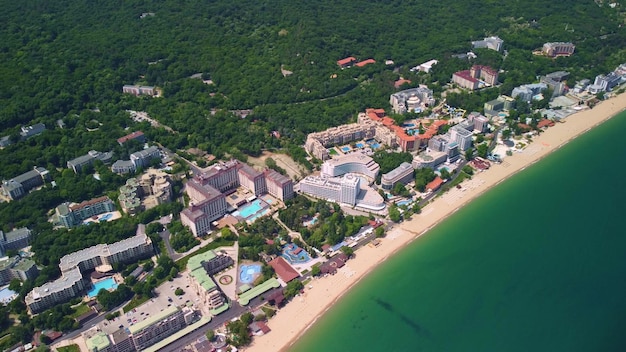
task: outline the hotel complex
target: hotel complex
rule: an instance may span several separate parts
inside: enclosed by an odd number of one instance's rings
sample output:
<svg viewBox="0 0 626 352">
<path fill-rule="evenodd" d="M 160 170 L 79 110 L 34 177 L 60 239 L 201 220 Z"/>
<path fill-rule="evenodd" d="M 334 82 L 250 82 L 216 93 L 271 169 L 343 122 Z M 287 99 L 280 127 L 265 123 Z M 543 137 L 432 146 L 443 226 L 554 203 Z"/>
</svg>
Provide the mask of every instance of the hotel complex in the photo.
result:
<svg viewBox="0 0 626 352">
<path fill-rule="evenodd" d="M 31 313 L 39 313 L 57 304 L 66 302 L 82 293 L 88 286 L 88 280 L 84 278 L 83 274 L 100 266 L 103 271 L 109 271 L 112 264 L 119 263 L 126 263 L 152 255 L 153 249 L 151 240 L 145 233 L 145 225 L 139 224 L 136 236 L 111 244 L 100 244 L 63 256 L 60 261 L 59 267 L 62 274 L 60 278 L 33 289 L 24 299 Z"/>
<path fill-rule="evenodd" d="M 120 193 L 118 200 L 120 203 L 122 210 L 130 214 L 135 214 L 143 209 L 147 209 L 172 201 L 172 184 L 169 175 L 164 172 L 154 169 L 148 169 L 144 174 L 136 178 L 129 178 L 124 186 L 120 187 Z"/>
<path fill-rule="evenodd" d="M 3 195 L 12 200 L 16 200 L 25 196 L 33 188 L 43 185 L 43 183 L 50 180 L 49 171 L 42 167 L 35 167 L 34 169 L 22 174 L 7 181 L 3 181 L 1 190 Z"/>
<path fill-rule="evenodd" d="M 9 232 L 5 233 L 0 229 L 0 258 L 6 255 L 7 250 L 19 250 L 28 246 L 30 240 L 32 236 L 32 232 L 28 228 L 24 227 L 23 228 L 15 229 Z"/>
<path fill-rule="evenodd" d="M 410 182 L 414 179 L 414 169 L 412 165 L 406 162 L 404 162 L 393 170 L 387 173 L 382 175 L 381 180 L 381 187 L 386 190 L 391 190 L 397 183 L 401 183 L 405 185 Z"/>
<path fill-rule="evenodd" d="M 497 51 L 501 51 L 504 41 L 500 38 L 496 36 L 490 36 L 492 37 L 487 37 L 482 40 L 477 41 L 473 41 L 471 42 L 472 46 L 474 49 L 481 48 L 485 48 Z"/>
<path fill-rule="evenodd" d="M 548 43 L 545 43 L 542 48 L 542 52 L 547 56 L 552 57 L 565 56 L 569 56 L 573 54 L 575 50 L 575 45 L 570 42 L 552 42 Z"/>
<path fill-rule="evenodd" d="M 193 289 L 200 298 L 199 306 L 207 309 L 213 316 L 221 313 L 229 308 L 228 304 L 225 300 L 223 294 L 214 280 L 212 276 L 225 269 L 234 265 L 234 260 L 229 256 L 221 254 L 217 254 L 211 250 L 190 258 L 187 264 L 187 269 L 189 272 L 189 278 L 190 284 Z"/>
<path fill-rule="evenodd" d="M 486 84 L 493 86 L 498 85 L 498 71 L 487 66 L 477 65 L 473 65 L 470 70 L 466 70 L 455 72 L 452 77 L 452 82 L 457 84 L 461 87 L 471 90 L 475 90 L 481 88 Z"/>
<path fill-rule="evenodd" d="M 343 175 L 347 173 L 356 173 L 364 175 L 371 179 L 375 179 L 380 169 L 379 165 L 370 157 L 360 152 L 355 152 L 328 160 L 323 163 L 321 167 L 321 175 L 329 177 L 335 177 Z"/>
<path fill-rule="evenodd" d="M 71 204 L 66 202 L 58 206 L 55 211 L 55 215 L 60 225 L 69 228 L 82 224 L 83 221 L 92 217 L 108 212 L 115 211 L 114 204 L 111 199 L 106 196 L 105 196 L 82 202 L 78 204 Z"/>
<path fill-rule="evenodd" d="M 182 224 L 189 227 L 194 235 L 199 236 L 210 231 L 211 223 L 225 215 L 227 211 L 226 195 L 233 193 L 241 185 L 257 195 L 268 193 L 283 201 L 293 198 L 293 185 L 292 180 L 276 172 L 269 171 L 261 172 L 257 171 L 251 167 L 236 160 L 216 164 L 203 171 L 198 171 L 190 181 L 186 183 L 185 191 L 190 197 L 190 206 L 181 212 L 181 220 Z"/>
<path fill-rule="evenodd" d="M 433 97 L 433 91 L 427 88 L 427 86 L 422 85 L 422 86 L 401 91 L 395 93 L 390 96 L 390 102 L 393 112 L 399 114 L 403 114 L 407 112 L 411 112 L 420 113 L 426 109 L 426 108 L 435 104 L 435 100 Z"/>
</svg>

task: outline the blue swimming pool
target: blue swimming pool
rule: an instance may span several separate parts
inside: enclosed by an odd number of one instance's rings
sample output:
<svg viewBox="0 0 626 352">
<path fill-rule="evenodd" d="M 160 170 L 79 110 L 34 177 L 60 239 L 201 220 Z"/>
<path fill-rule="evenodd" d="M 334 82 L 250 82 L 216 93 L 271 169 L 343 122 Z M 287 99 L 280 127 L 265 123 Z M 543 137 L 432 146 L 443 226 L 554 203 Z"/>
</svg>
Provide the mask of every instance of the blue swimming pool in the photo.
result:
<svg viewBox="0 0 626 352">
<path fill-rule="evenodd" d="M 112 218 L 113 214 L 107 214 L 103 216 L 98 220 L 101 222 L 103 222 L 107 221 Z"/>
<path fill-rule="evenodd" d="M 108 278 L 97 282 L 93 284 L 94 287 L 90 290 L 87 292 L 88 297 L 92 298 L 97 296 L 98 292 L 102 289 L 110 290 L 112 289 L 116 289 L 118 285 L 117 284 L 113 278 Z"/>
<path fill-rule="evenodd" d="M 261 265 L 259 264 L 253 264 L 249 265 L 241 265 L 239 271 L 239 279 L 240 283 L 244 283 L 249 284 L 253 283 L 256 278 L 261 272 Z"/>
<path fill-rule="evenodd" d="M 356 143 L 356 147 L 359 148 L 363 148 L 366 146 L 362 143 Z"/>
<path fill-rule="evenodd" d="M 371 143 L 370 145 L 372 149 L 378 149 L 380 148 L 380 144 L 376 142 L 375 143 Z"/>
<path fill-rule="evenodd" d="M 285 259 L 291 264 L 300 264 L 305 263 L 311 260 L 310 256 L 306 251 L 295 244 L 286 244 L 283 248 L 283 252 L 281 256 Z"/>
<path fill-rule="evenodd" d="M 412 200 L 404 200 L 396 202 L 396 205 L 400 206 L 407 205 L 411 204 L 412 202 Z"/>
<path fill-rule="evenodd" d="M 343 146 L 345 147 L 341 147 L 341 149 L 343 152 L 347 152 L 351 150 L 351 148 L 347 146 Z"/>
<path fill-rule="evenodd" d="M 264 207 L 265 209 L 265 202 L 259 199 L 257 199 L 252 202 L 240 208 L 236 211 L 232 213 L 233 216 L 240 217 L 246 219 L 247 219 L 255 214 L 259 213 Z"/>
<path fill-rule="evenodd" d="M 415 127 L 415 124 L 413 123 L 405 123 L 404 122 L 403 127 Z"/>
</svg>

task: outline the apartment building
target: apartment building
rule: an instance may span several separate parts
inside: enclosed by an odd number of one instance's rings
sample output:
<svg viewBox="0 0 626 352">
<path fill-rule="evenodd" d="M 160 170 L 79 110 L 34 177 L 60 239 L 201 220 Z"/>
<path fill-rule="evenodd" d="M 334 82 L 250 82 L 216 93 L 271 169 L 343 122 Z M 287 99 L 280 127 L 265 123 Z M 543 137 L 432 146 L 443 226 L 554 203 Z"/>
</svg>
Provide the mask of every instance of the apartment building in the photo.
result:
<svg viewBox="0 0 626 352">
<path fill-rule="evenodd" d="M 449 134 L 449 140 L 457 143 L 460 150 L 464 151 L 470 148 L 472 144 L 472 138 L 473 134 L 469 131 L 461 126 L 455 125 L 450 129 Z"/>
<path fill-rule="evenodd" d="M 575 45 L 570 42 L 550 42 L 544 44 L 542 48 L 542 52 L 547 56 L 552 57 L 565 56 L 569 56 L 573 54 L 575 50 Z"/>
<path fill-rule="evenodd" d="M 406 162 L 404 162 L 398 166 L 398 167 L 387 173 L 382 175 L 381 180 L 381 187 L 386 190 L 391 190 L 397 183 L 401 183 L 405 185 L 413 180 L 414 176 L 414 170 L 411 164 Z"/>
<path fill-rule="evenodd" d="M 539 94 L 548 88 L 548 85 L 545 83 L 537 83 L 533 84 L 527 84 L 519 86 L 514 88 L 511 95 L 513 99 L 518 97 L 526 102 L 530 102 L 533 98 L 535 96 Z"/>
<path fill-rule="evenodd" d="M 43 185 L 45 182 L 50 180 L 49 171 L 42 167 L 34 167 L 33 170 L 27 172 L 7 181 L 3 181 L 1 190 L 4 196 L 5 196 L 12 200 L 16 200 L 25 196 L 31 190 L 36 187 Z"/>
<path fill-rule="evenodd" d="M 499 113 L 506 110 L 507 111 L 513 109 L 515 106 L 515 100 L 512 98 L 504 95 L 500 95 L 499 97 L 493 100 L 489 101 L 484 104 L 484 111 L 486 115 L 491 116 L 495 116 Z"/>
<path fill-rule="evenodd" d="M 123 93 L 128 94 L 132 94 L 136 96 L 144 95 L 153 96 L 157 95 L 157 90 L 152 86 L 129 85 L 124 85 L 123 88 Z"/>
<path fill-rule="evenodd" d="M 46 127 L 44 123 L 40 123 L 30 126 L 25 126 L 21 127 L 20 134 L 22 140 L 24 140 L 33 137 L 42 133 L 46 130 Z"/>
<path fill-rule="evenodd" d="M 110 244 L 101 244 L 62 256 L 59 266 L 62 275 L 59 279 L 47 283 L 39 287 L 35 287 L 32 291 L 28 293 L 25 299 L 26 304 L 32 313 L 39 313 L 57 304 L 65 302 L 83 293 L 88 285 L 88 279 L 84 278 L 83 274 L 101 265 L 112 265 L 116 263 L 125 263 L 153 255 L 153 249 L 152 242 L 145 232 L 145 225 L 139 225 L 135 236 Z"/>
<path fill-rule="evenodd" d="M 130 160 L 117 160 L 112 166 L 112 172 L 120 174 L 130 173 L 135 171 L 140 168 L 144 168 L 148 167 L 153 159 L 158 159 L 161 157 L 161 153 L 157 146 L 150 146 L 152 147 L 135 152 L 130 155 Z"/>
<path fill-rule="evenodd" d="M 7 250 L 18 250 L 27 247 L 32 236 L 32 231 L 25 227 L 15 229 L 6 233 L 0 230 L 0 257 L 4 256 Z"/>
<path fill-rule="evenodd" d="M 308 153 L 323 161 L 329 159 L 329 155 L 327 149 L 328 146 L 348 143 L 356 140 L 373 138 L 376 132 L 374 124 L 368 123 L 354 123 L 330 128 L 324 131 L 309 134 L 305 143 L 305 148 Z"/>
<path fill-rule="evenodd" d="M 616 86 L 624 82 L 625 80 L 624 78 L 614 72 L 611 72 L 606 75 L 602 74 L 595 77 L 594 83 L 588 87 L 589 93 L 596 94 L 602 92 L 607 92 L 612 90 Z"/>
<path fill-rule="evenodd" d="M 106 196 L 104 196 L 79 203 L 78 204 L 66 202 L 58 206 L 55 210 L 55 214 L 60 224 L 65 227 L 70 228 L 82 224 L 83 221 L 91 217 L 115 210 L 113 201 Z"/>
</svg>

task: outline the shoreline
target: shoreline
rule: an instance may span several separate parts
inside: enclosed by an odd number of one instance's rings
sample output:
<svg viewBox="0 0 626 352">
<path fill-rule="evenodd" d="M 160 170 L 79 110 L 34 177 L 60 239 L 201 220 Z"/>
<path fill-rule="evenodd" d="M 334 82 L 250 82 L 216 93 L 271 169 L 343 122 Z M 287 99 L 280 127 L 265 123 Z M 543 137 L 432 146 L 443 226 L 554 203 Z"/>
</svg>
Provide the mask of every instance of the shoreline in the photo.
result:
<svg viewBox="0 0 626 352">
<path fill-rule="evenodd" d="M 348 261 L 345 267 L 332 276 L 315 278 L 305 287 L 305 293 L 296 297 L 284 307 L 269 321 L 268 325 L 273 331 L 266 335 L 254 337 L 253 344 L 244 349 L 248 351 L 287 351 L 302 336 L 338 301 L 366 276 L 386 260 L 454 213 L 503 181 L 532 165 L 581 135 L 626 110 L 626 93 L 602 102 L 592 109 L 588 109 L 569 116 L 561 123 L 547 129 L 538 136 L 534 136 L 532 142 L 521 152 L 506 157 L 502 164 L 494 164 L 489 170 L 475 173 L 472 178 L 463 182 L 461 190 L 453 188 L 430 202 L 423 208 L 421 214 L 415 214 L 409 219 L 392 227 L 376 249 L 366 245 L 355 252 L 356 257 Z"/>
</svg>

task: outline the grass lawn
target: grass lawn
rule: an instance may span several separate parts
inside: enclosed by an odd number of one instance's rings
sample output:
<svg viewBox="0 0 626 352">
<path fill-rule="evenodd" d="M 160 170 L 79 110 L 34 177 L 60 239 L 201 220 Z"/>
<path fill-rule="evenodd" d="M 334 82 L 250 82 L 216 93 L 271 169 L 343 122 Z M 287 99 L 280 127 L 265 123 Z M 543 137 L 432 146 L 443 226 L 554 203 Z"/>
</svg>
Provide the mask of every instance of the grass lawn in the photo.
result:
<svg viewBox="0 0 626 352">
<path fill-rule="evenodd" d="M 81 352 L 79 346 L 75 344 L 74 344 L 72 345 L 71 345 L 63 347 L 58 347 L 56 350 L 59 352 Z"/>
<path fill-rule="evenodd" d="M 123 312 L 126 313 L 144 303 L 150 299 L 150 297 L 146 295 L 142 295 L 142 296 L 135 295 L 131 301 L 125 306 L 123 308 Z"/>
<path fill-rule="evenodd" d="M 72 318 L 76 318 L 88 312 L 91 308 L 85 304 L 81 304 L 72 309 L 76 310 L 75 311 L 74 313 L 69 316 Z"/>
</svg>

